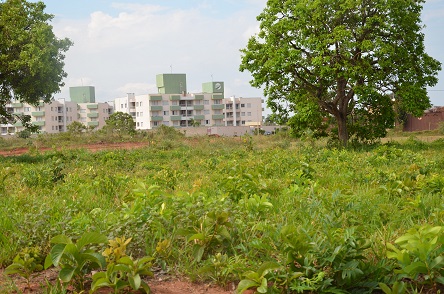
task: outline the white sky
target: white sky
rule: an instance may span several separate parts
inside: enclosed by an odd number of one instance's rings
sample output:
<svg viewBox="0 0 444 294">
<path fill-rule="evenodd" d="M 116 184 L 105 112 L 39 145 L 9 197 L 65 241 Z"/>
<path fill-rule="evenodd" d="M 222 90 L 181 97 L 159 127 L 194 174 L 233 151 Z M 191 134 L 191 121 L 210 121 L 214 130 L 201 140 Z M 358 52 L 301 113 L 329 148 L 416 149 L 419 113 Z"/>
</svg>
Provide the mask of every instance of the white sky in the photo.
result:
<svg viewBox="0 0 444 294">
<path fill-rule="evenodd" d="M 96 100 L 100 102 L 111 101 L 128 93 L 143 94 L 156 93 L 155 76 L 161 73 L 187 73 L 187 90 L 192 93 L 201 91 L 201 83 L 212 81 L 225 81 L 225 96 L 248 97 L 262 97 L 262 91 L 249 85 L 250 76 L 249 72 L 239 73 L 240 55 L 239 49 L 244 48 L 250 36 L 257 32 L 258 28 L 256 17 L 266 5 L 266 0 L 118 0 L 114 1 L 100 0 L 42 0 L 47 6 L 46 12 L 56 15 L 52 23 L 56 35 L 60 38 L 68 37 L 75 43 L 67 53 L 65 70 L 68 74 L 65 87 L 54 97 L 59 98 L 69 98 L 69 86 L 95 86 Z M 444 64 L 444 0 L 427 0 L 423 12 L 423 21 L 426 25 L 425 34 L 427 52 Z M 444 74 L 440 73 L 441 82 L 429 92 L 433 105 L 444 105 Z"/>
</svg>

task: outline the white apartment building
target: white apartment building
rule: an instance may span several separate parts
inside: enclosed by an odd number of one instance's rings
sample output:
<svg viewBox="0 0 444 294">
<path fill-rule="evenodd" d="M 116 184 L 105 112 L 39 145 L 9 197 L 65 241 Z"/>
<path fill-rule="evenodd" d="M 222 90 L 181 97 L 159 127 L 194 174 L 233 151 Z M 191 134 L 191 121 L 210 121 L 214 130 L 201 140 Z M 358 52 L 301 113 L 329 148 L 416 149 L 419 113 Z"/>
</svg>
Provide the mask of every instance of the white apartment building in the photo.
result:
<svg viewBox="0 0 444 294">
<path fill-rule="evenodd" d="M 13 102 L 6 105 L 7 111 L 19 116 L 24 115 L 30 115 L 32 124 L 38 126 L 40 132 L 45 133 L 57 133 L 67 131 L 67 126 L 75 121 L 82 122 L 85 126 L 99 129 L 104 126 L 106 121 L 112 112 L 112 107 L 107 103 L 95 103 L 94 91 L 94 87 L 73 87 L 71 93 L 71 101 L 67 101 L 63 99 L 54 100 L 49 103 L 40 102 L 37 106 L 26 103 L 17 102 Z M 13 124 L 4 124 L 0 125 L 0 135 L 14 134 L 24 129 L 22 122 L 20 120 Z M 77 99 L 75 95 L 80 96 L 82 100 Z M 88 91 L 86 96 L 82 91 Z"/>
<path fill-rule="evenodd" d="M 261 98 L 224 98 L 224 82 L 211 82 L 202 84 L 203 92 L 191 94 L 186 92 L 186 76 L 183 74 L 163 74 L 156 77 L 159 94 L 136 95 L 132 93 L 127 94 L 127 97 L 114 99 L 114 110 L 117 112 L 122 112 L 130 114 L 134 119 L 136 123 L 136 129 L 152 129 L 162 125 L 175 127 L 208 126 L 237 126 L 260 125 L 262 121 L 262 104 L 263 102 Z"/>
</svg>

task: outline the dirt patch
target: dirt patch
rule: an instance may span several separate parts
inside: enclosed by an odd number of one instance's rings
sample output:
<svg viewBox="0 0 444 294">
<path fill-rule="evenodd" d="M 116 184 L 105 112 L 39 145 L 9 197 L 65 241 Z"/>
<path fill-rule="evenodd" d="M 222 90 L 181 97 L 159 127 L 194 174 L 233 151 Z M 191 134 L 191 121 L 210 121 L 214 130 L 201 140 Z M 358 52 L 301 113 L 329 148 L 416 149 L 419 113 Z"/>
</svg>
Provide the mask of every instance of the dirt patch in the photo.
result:
<svg viewBox="0 0 444 294">
<path fill-rule="evenodd" d="M 235 293 L 235 285 L 231 284 L 225 289 L 212 284 L 198 283 L 193 283 L 184 278 L 178 278 L 162 276 L 148 279 L 145 279 L 151 289 L 151 294 L 182 294 L 186 293 L 193 294 L 230 294 Z M 35 275 L 31 280 L 29 286 L 23 278 L 17 275 L 7 276 L 3 274 L 4 270 L 0 268 L 0 294 L 12 293 L 35 294 L 44 293 L 44 288 L 48 283 L 55 285 L 57 281 L 57 271 L 53 269 L 43 271 Z M 111 289 L 102 288 L 97 291 L 98 294 L 103 294 L 114 293 Z M 140 292 L 131 292 L 134 293 L 142 293 Z"/>
<path fill-rule="evenodd" d="M 149 142 L 123 142 L 121 143 L 99 143 L 80 145 L 65 147 L 55 148 L 57 150 L 68 149 L 84 149 L 92 152 L 104 150 L 125 149 L 130 149 L 141 148 L 149 146 Z M 0 156 L 16 156 L 24 154 L 30 152 L 30 148 L 14 148 L 16 149 L 4 150 L 0 150 Z M 33 149 L 39 152 L 43 152 L 47 151 L 54 150 L 54 148 L 44 147 L 41 148 Z"/>
</svg>

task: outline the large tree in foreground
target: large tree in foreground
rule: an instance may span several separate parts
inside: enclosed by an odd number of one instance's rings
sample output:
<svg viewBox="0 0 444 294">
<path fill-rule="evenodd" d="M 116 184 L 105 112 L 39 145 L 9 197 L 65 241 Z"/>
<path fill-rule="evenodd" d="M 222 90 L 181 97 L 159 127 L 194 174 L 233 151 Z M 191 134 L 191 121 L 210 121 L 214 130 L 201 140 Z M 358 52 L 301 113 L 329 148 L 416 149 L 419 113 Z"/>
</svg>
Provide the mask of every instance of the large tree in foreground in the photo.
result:
<svg viewBox="0 0 444 294">
<path fill-rule="evenodd" d="M 58 92 L 63 84 L 62 79 L 67 76 L 63 69 L 64 65 L 64 54 L 72 44 L 68 39 L 59 39 L 55 36 L 49 23 L 53 16 L 44 12 L 45 6 L 43 2 L 30 2 L 23 0 L 8 0 L 0 2 L 0 123 L 13 122 L 15 118 L 6 108 L 6 104 L 14 100 L 33 104 L 37 104 L 41 99 L 48 103 L 54 93 Z"/>
<path fill-rule="evenodd" d="M 425 53 L 421 21 L 422 0 L 268 0 L 266 8 L 258 17 L 260 24 L 260 32 L 255 36 L 251 37 L 246 48 L 241 50 L 242 56 L 241 71 L 248 70 L 253 75 L 252 86 L 264 87 L 264 95 L 268 97 L 268 104 L 274 112 L 283 113 L 290 112 L 294 114 L 293 123 L 301 128 L 305 127 L 321 131 L 325 130 L 326 119 L 333 118 L 339 139 L 345 146 L 351 136 L 361 140 L 370 140 L 384 136 L 386 128 L 393 126 L 395 117 L 394 106 L 418 116 L 431 105 L 425 88 L 437 84 L 437 73 L 441 67 L 440 63 Z M 283 102 L 289 103 L 289 108 L 282 107 Z"/>
</svg>

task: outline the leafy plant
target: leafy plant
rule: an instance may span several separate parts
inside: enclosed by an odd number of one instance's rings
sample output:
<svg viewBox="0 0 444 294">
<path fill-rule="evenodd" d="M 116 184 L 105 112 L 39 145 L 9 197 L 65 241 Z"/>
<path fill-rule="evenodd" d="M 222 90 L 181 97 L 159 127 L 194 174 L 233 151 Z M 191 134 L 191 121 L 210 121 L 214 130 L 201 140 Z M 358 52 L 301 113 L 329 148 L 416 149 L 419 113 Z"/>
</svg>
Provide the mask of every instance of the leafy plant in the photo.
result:
<svg viewBox="0 0 444 294">
<path fill-rule="evenodd" d="M 394 272 L 400 274 L 400 278 L 405 277 L 412 279 L 416 283 L 422 284 L 422 283 L 431 285 L 435 288 L 437 283 L 444 284 L 444 242 L 443 227 L 439 226 L 432 226 L 428 224 L 419 227 L 410 229 L 407 233 L 395 240 L 395 244 L 401 248 L 389 243 L 387 243 L 388 250 L 386 257 L 396 259 L 400 268 Z"/>
<path fill-rule="evenodd" d="M 91 288 L 91 294 L 100 288 L 107 287 L 114 289 L 114 293 L 118 293 L 119 291 L 130 287 L 134 290 L 139 290 L 141 287 L 146 293 L 150 293 L 150 289 L 147 283 L 141 279 L 141 276 L 152 276 L 151 267 L 153 258 L 149 257 L 145 257 L 135 260 L 131 257 L 126 255 L 126 247 L 132 238 L 126 239 L 123 237 L 113 240 L 109 240 L 109 247 L 102 253 L 106 258 L 108 263 L 106 271 L 96 273 L 92 276 L 93 280 Z"/>
<path fill-rule="evenodd" d="M 398 282 L 398 281 L 393 284 L 392 288 L 383 283 L 379 283 L 379 286 L 384 293 L 387 294 L 402 294 L 406 293 L 407 289 L 406 284 L 403 282 Z"/>
<path fill-rule="evenodd" d="M 275 262 L 264 262 L 257 271 L 249 271 L 244 274 L 245 278 L 239 282 L 237 289 L 237 293 L 242 293 L 246 290 L 252 288 L 256 288 L 257 293 L 267 293 L 268 289 L 269 289 L 267 275 L 269 272 L 280 269 L 282 266 Z"/>
<path fill-rule="evenodd" d="M 49 255 L 45 258 L 45 269 L 53 265 L 61 268 L 59 275 L 60 280 L 65 283 L 72 283 L 78 290 L 83 290 L 85 275 L 95 268 L 104 268 L 106 264 L 105 257 L 91 248 L 91 245 L 98 244 L 102 244 L 108 241 L 105 236 L 96 232 L 85 232 L 75 243 L 68 237 L 64 235 L 59 235 L 52 238 L 51 243 L 55 244 L 52 248 Z"/>
<path fill-rule="evenodd" d="M 43 258 L 40 253 L 41 252 L 40 248 L 36 247 L 28 247 L 24 249 L 14 258 L 13 263 L 6 268 L 4 273 L 8 275 L 17 274 L 26 279 L 29 288 L 29 283 L 31 278 L 34 273 L 43 270 Z"/>
</svg>

